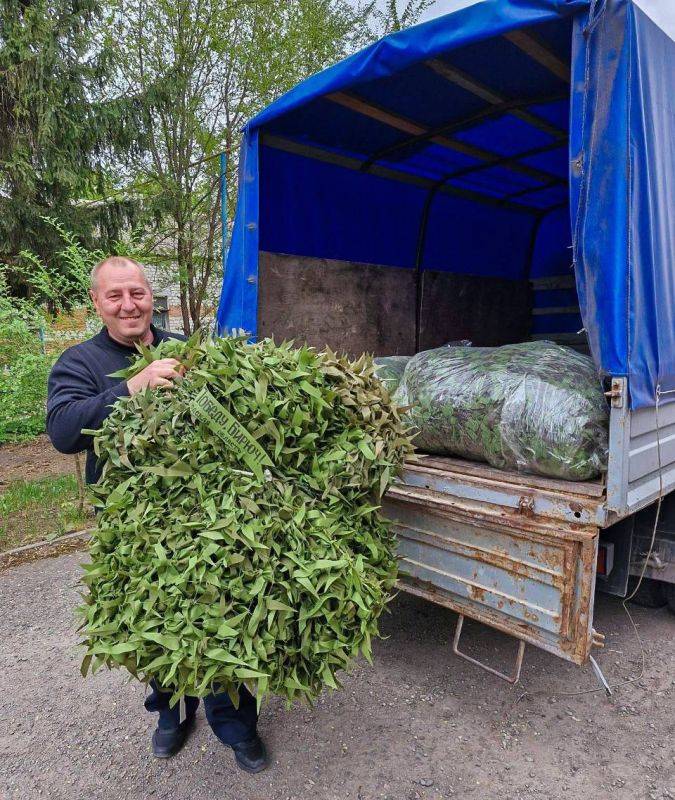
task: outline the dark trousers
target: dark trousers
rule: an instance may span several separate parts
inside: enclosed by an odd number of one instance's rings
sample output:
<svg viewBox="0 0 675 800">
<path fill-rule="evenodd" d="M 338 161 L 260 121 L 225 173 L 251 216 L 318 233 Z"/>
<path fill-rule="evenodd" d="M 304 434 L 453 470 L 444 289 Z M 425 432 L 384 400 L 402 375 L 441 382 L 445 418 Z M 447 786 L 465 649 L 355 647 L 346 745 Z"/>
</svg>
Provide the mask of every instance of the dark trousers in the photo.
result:
<svg viewBox="0 0 675 800">
<path fill-rule="evenodd" d="M 203 697 L 207 721 L 220 741 L 228 746 L 249 740 L 256 736 L 257 712 L 255 699 L 243 685 L 239 693 L 239 707 L 235 708 L 227 692 L 214 693 Z M 178 728 L 180 719 L 180 706 L 178 702 L 173 708 L 168 707 L 171 693 L 160 691 L 154 680 L 150 682 L 152 690 L 144 702 L 146 710 L 159 713 L 159 728 L 165 730 Z M 199 702 L 198 698 L 185 696 L 186 721 L 194 719 Z"/>
</svg>

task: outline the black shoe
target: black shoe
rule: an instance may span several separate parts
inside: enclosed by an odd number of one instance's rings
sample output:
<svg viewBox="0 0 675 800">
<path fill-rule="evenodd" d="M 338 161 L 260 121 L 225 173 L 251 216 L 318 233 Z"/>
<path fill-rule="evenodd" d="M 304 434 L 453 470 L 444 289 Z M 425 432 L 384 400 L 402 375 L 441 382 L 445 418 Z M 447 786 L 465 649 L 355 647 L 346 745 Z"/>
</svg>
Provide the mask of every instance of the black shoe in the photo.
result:
<svg viewBox="0 0 675 800">
<path fill-rule="evenodd" d="M 152 750 L 155 757 L 162 759 L 167 759 L 178 753 L 183 746 L 187 738 L 194 723 L 194 719 L 183 721 L 177 728 L 167 729 L 161 729 L 158 727 L 154 732 L 152 738 Z"/>
<path fill-rule="evenodd" d="M 263 743 L 259 737 L 255 736 L 253 739 L 235 744 L 231 746 L 234 752 L 237 764 L 242 769 L 250 773 L 258 773 L 265 769 L 268 765 L 266 749 Z"/>
</svg>

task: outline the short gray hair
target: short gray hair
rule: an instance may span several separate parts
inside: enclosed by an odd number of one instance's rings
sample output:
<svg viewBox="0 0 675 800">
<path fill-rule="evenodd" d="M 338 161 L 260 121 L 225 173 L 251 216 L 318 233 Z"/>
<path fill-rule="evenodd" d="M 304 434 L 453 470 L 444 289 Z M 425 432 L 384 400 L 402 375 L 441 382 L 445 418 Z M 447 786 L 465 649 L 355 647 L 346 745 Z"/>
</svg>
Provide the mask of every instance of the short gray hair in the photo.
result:
<svg viewBox="0 0 675 800">
<path fill-rule="evenodd" d="M 91 269 L 90 276 L 90 286 L 92 291 L 95 292 L 97 288 L 97 280 L 98 274 L 102 267 L 106 266 L 119 267 L 124 267 L 130 265 L 137 267 L 150 288 L 148 279 L 143 266 L 133 258 L 122 256 L 108 256 L 99 262 Z"/>
</svg>

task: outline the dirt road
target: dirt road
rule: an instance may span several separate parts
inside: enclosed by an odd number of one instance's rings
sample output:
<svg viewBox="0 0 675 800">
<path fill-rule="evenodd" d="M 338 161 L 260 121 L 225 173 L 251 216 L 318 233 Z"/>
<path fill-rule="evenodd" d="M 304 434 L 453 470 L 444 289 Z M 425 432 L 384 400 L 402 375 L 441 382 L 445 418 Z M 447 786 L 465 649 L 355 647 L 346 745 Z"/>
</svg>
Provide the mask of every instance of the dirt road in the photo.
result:
<svg viewBox="0 0 675 800">
<path fill-rule="evenodd" d="M 344 691 L 323 696 L 314 709 L 286 708 L 274 700 L 263 711 L 260 728 L 272 754 L 272 768 L 255 777 L 236 770 L 232 757 L 213 737 L 200 710 L 197 730 L 182 753 L 168 762 L 157 762 L 150 754 L 149 739 L 155 718 L 142 710 L 143 686 L 127 682 L 122 672 L 105 672 L 84 681 L 80 676 L 72 611 L 78 600 L 75 586 L 81 553 L 16 567 L 0 575 L 0 671 L 3 689 L 0 699 L 0 797 L 4 800 L 140 800 L 148 797 L 181 800 L 428 800 L 441 798 L 581 800 L 675 798 L 675 616 L 666 610 L 633 609 L 644 645 L 646 666 L 642 679 L 618 688 L 610 701 L 602 693 L 565 695 L 598 686 L 589 670 L 576 668 L 533 648 L 527 649 L 522 684 L 513 688 L 451 655 L 450 640 L 454 614 L 405 595 L 396 598 L 382 628 L 389 638 L 376 644 L 374 669 L 360 663 L 346 679 Z M 619 601 L 599 597 L 595 626 L 607 635 L 607 646 L 598 659 L 613 685 L 641 670 L 641 648 Z M 504 668 L 514 652 L 513 642 L 473 625 L 467 631 L 467 649 Z"/>
</svg>

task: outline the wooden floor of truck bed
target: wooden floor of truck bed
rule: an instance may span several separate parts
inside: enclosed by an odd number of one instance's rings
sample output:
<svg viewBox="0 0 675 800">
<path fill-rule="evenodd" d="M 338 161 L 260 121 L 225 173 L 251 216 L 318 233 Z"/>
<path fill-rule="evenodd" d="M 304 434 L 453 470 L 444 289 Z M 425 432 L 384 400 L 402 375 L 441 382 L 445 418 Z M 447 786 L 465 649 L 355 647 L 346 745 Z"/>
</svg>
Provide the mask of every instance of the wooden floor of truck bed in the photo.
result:
<svg viewBox="0 0 675 800">
<path fill-rule="evenodd" d="M 543 489 L 549 491 L 558 491 L 590 497 L 600 497 L 604 495 L 606 490 L 605 484 L 602 478 L 586 481 L 572 481 L 533 475 L 498 469 L 482 463 L 463 459 L 420 453 L 416 453 L 406 461 L 406 465 L 415 466 L 421 466 L 447 473 L 453 473 L 461 475 L 469 475 L 491 481 L 513 484 L 519 486 Z"/>
</svg>

